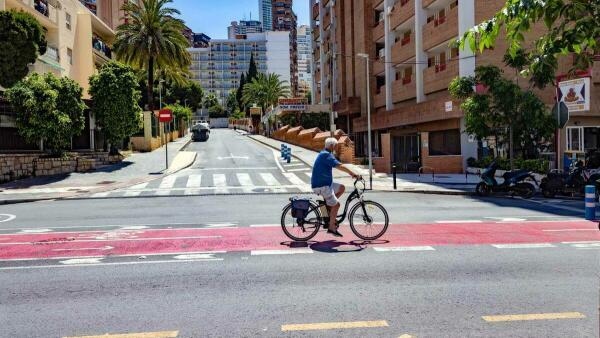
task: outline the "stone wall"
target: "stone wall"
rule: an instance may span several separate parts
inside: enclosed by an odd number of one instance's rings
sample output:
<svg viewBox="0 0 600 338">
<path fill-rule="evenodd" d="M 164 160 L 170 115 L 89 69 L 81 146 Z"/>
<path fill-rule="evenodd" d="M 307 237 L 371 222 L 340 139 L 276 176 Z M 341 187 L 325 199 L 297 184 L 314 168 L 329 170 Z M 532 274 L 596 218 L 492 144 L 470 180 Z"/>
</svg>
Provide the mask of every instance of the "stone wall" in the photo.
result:
<svg viewBox="0 0 600 338">
<path fill-rule="evenodd" d="M 287 125 L 273 132 L 273 138 L 309 149 L 316 151 L 321 151 L 324 146 L 324 140 L 331 136 L 330 132 L 323 132 L 316 128 L 308 129 L 304 130 L 300 127 L 291 128 Z M 340 160 L 344 163 L 354 163 L 355 157 L 354 144 L 347 135 L 345 135 L 343 131 L 339 129 L 335 131 L 334 136 L 339 141 L 336 151 Z"/>
<path fill-rule="evenodd" d="M 106 165 L 120 162 L 125 158 L 121 155 L 110 155 L 105 152 L 93 152 L 88 153 L 70 153 L 64 158 L 44 158 L 42 153 L 28 154 L 0 154 L 0 183 L 2 183 L 34 176 L 43 176 L 56 175 L 77 172 L 87 172 L 95 170 L 98 165 Z"/>
</svg>

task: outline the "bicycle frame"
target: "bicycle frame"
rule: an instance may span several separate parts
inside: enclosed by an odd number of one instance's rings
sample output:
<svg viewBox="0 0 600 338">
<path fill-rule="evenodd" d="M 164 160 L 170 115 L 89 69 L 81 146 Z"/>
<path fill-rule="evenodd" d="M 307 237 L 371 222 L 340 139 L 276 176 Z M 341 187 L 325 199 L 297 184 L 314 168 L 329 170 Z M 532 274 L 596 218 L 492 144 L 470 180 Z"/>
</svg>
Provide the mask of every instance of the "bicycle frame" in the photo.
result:
<svg viewBox="0 0 600 338">
<path fill-rule="evenodd" d="M 349 209 L 350 203 L 355 200 L 362 200 L 362 195 L 363 195 L 355 185 L 355 189 L 350 194 L 347 199 L 344 206 L 343 213 L 338 215 L 336 215 L 336 224 L 339 225 L 346 219 L 347 213 Z M 322 226 L 326 225 L 320 218 L 318 223 Z M 322 202 L 324 205 L 325 201 L 323 200 L 318 200 L 319 204 L 317 204 L 317 208 Z M 366 210 L 364 210 L 364 205 L 363 207 L 363 211 L 366 216 Z"/>
</svg>

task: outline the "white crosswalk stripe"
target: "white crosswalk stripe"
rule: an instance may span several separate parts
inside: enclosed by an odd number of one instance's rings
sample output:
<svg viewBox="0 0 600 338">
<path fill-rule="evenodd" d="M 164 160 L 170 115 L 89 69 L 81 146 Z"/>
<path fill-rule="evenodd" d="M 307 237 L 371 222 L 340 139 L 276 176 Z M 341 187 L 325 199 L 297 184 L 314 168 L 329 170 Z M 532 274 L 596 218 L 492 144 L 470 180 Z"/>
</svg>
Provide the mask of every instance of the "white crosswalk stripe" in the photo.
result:
<svg viewBox="0 0 600 338">
<path fill-rule="evenodd" d="M 188 178 L 186 186 L 188 188 L 199 188 L 201 185 L 201 180 L 202 176 L 197 174 L 193 175 L 190 175 Z"/>
<path fill-rule="evenodd" d="M 241 193 L 248 194 L 271 193 L 302 193 L 311 192 L 310 185 L 310 175 L 304 172 L 295 173 L 278 171 L 266 172 L 260 172 L 244 170 L 244 172 L 208 173 L 184 175 L 172 175 L 154 181 L 142 183 L 126 188 L 91 195 L 92 198 L 137 197 L 166 196 L 201 195 Z"/>
</svg>

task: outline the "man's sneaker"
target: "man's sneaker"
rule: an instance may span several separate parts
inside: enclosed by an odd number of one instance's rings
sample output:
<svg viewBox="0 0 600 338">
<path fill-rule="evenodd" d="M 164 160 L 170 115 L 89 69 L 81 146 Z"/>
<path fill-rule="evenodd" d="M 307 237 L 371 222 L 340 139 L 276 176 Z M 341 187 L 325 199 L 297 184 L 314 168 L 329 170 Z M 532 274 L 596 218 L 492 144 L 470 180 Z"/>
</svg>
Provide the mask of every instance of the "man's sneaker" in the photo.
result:
<svg viewBox="0 0 600 338">
<path fill-rule="evenodd" d="M 335 230 L 328 230 L 327 233 L 337 237 L 343 237 L 343 236 L 337 229 Z"/>
</svg>

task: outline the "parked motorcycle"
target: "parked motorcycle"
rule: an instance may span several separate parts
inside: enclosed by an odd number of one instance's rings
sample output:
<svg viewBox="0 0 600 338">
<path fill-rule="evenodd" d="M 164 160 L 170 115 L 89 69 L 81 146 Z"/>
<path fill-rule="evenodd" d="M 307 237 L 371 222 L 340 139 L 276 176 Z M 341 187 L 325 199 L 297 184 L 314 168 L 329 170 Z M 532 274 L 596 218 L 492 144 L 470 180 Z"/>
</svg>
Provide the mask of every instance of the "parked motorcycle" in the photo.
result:
<svg viewBox="0 0 600 338">
<path fill-rule="evenodd" d="M 537 181 L 530 171 L 524 170 L 518 170 L 508 171 L 503 174 L 504 181 L 500 184 L 496 181 L 495 174 L 498 168 L 498 164 L 494 161 L 481 173 L 481 182 L 476 185 L 476 193 L 480 196 L 488 196 L 492 193 L 500 192 L 512 195 L 518 195 L 524 198 L 530 198 L 534 195 L 536 190 L 535 185 L 525 180 L 533 180 L 537 185 Z"/>
<path fill-rule="evenodd" d="M 584 195 L 585 185 L 595 185 L 597 194 L 600 187 L 599 179 L 600 181 L 600 169 L 585 167 L 582 161 L 578 161 L 571 164 L 568 172 L 550 172 L 546 177 L 542 179 L 540 187 L 542 191 L 543 197 L 552 198 L 558 195 Z"/>
</svg>

